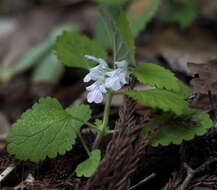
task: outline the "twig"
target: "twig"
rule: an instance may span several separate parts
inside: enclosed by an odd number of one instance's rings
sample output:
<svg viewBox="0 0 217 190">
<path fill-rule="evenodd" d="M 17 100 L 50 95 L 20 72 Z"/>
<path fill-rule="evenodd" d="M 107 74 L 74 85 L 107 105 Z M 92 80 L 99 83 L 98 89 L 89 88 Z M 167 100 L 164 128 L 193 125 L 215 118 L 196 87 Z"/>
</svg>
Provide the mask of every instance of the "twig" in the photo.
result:
<svg viewBox="0 0 217 190">
<path fill-rule="evenodd" d="M 217 113 L 214 100 L 213 101 L 213 96 L 211 91 L 209 89 L 208 94 L 209 99 L 211 106 L 211 108 L 215 118 L 215 122 L 217 119 Z"/>
<path fill-rule="evenodd" d="M 129 188 L 129 190 L 134 190 L 138 187 L 142 185 L 156 176 L 156 173 L 153 173 L 147 177 L 135 185 Z"/>
<path fill-rule="evenodd" d="M 27 175 L 26 179 L 16 186 L 15 185 L 14 190 L 18 190 L 19 189 L 23 190 L 25 188 L 26 184 L 31 184 L 32 186 L 35 181 L 35 179 L 31 173 Z"/>
<path fill-rule="evenodd" d="M 15 169 L 17 165 L 18 164 L 13 163 L 9 165 L 0 175 L 0 183 Z"/>
<path fill-rule="evenodd" d="M 180 186 L 180 190 L 186 190 L 188 185 L 189 185 L 193 177 L 198 173 L 204 170 L 206 167 L 215 162 L 217 162 L 217 158 L 211 158 L 205 162 L 200 166 L 194 170 L 187 165 L 187 163 L 184 163 L 184 168 L 185 168 L 187 172 L 187 176 L 183 182 Z"/>
</svg>

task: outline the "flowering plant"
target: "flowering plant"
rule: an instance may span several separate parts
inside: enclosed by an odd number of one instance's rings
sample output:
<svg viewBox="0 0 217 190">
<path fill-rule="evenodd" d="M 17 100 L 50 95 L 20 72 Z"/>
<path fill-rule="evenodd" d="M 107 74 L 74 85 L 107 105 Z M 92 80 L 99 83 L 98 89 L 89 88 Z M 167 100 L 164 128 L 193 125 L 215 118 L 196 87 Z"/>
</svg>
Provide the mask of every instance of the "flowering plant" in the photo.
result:
<svg viewBox="0 0 217 190">
<path fill-rule="evenodd" d="M 143 104 L 148 105 L 154 110 L 158 109 L 162 111 L 160 115 L 156 115 L 152 120 L 145 124 L 141 132 L 141 136 L 149 129 L 157 125 L 162 126 L 153 135 L 150 143 L 154 146 L 161 145 L 167 145 L 171 143 L 178 144 L 185 140 L 190 140 L 196 135 L 202 135 L 212 126 L 212 122 L 207 114 L 201 111 L 189 108 L 186 98 L 190 95 L 191 92 L 188 87 L 175 77 L 173 73 L 166 69 L 155 64 L 145 63 L 137 63 L 135 57 L 135 43 L 125 14 L 120 14 L 117 23 L 105 8 L 100 11 L 109 29 L 109 33 L 113 46 L 113 60 L 111 66 L 105 61 L 108 58 L 106 50 L 99 45 L 96 41 L 92 40 L 85 36 L 75 32 L 64 32 L 57 40 L 55 46 L 56 54 L 60 61 L 67 66 L 81 68 L 85 69 L 89 71 L 84 78 L 84 82 L 94 82 L 86 88 L 88 103 L 102 103 L 104 94 L 106 96 L 103 119 L 93 122 L 89 122 L 91 119 L 91 110 L 89 106 L 84 104 L 63 109 L 60 103 L 54 98 L 43 98 L 30 109 L 23 114 L 21 118 L 12 127 L 12 129 L 7 138 L 9 143 L 8 150 L 11 154 L 15 154 L 18 159 L 29 160 L 35 162 L 43 160 L 47 157 L 52 158 L 71 150 L 78 138 L 82 144 L 88 156 L 88 159 L 80 163 L 75 170 L 77 176 L 82 176 L 89 177 L 94 173 L 100 162 L 102 156 L 99 147 L 102 140 L 105 135 L 119 132 L 113 130 L 109 125 L 110 108 L 113 96 L 117 94 L 122 94 L 131 98 Z M 81 128 L 83 125 L 93 128 L 97 134 L 91 149 L 85 142 L 85 140 L 82 136 Z M 127 90 L 122 89 L 123 86 L 129 84 L 135 77 L 140 83 L 154 87 L 148 90 L 138 91 L 133 89 Z M 187 118 L 188 123 L 170 123 L 181 118 Z"/>
<path fill-rule="evenodd" d="M 84 82 L 88 82 L 92 80 L 95 81 L 92 85 L 86 88 L 89 92 L 87 96 L 87 99 L 89 103 L 95 102 L 96 103 L 101 103 L 103 99 L 103 93 L 107 93 L 108 89 L 110 89 L 114 91 L 117 91 L 121 89 L 123 85 L 128 84 L 127 80 L 129 79 L 129 75 L 127 72 L 127 68 L 128 64 L 126 60 L 114 62 L 114 66 L 118 67 L 114 70 L 110 70 L 106 61 L 100 58 L 97 58 L 92 56 L 86 55 L 85 57 L 98 63 L 100 64 L 95 67 L 91 68 L 89 73 L 85 76 L 84 81 Z"/>
</svg>

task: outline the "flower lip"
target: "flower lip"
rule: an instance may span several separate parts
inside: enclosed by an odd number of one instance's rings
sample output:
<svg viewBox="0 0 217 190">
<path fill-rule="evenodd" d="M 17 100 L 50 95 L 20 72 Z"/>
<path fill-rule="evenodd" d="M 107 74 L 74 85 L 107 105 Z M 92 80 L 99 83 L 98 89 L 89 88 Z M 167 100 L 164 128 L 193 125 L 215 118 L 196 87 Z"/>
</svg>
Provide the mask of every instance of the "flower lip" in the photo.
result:
<svg viewBox="0 0 217 190">
<path fill-rule="evenodd" d="M 89 103 L 95 102 L 96 103 L 101 103 L 103 100 L 103 94 L 106 93 L 108 88 L 113 89 L 111 90 L 117 91 L 123 87 L 124 85 L 128 83 L 127 78 L 128 80 L 129 76 L 127 72 L 127 68 L 128 64 L 127 61 L 123 60 L 124 61 L 118 61 L 114 62 L 114 64 L 117 68 L 113 70 L 109 68 L 107 63 L 104 59 L 100 58 L 97 58 L 93 56 L 87 55 L 84 57 L 95 62 L 99 63 L 98 65 L 90 69 L 88 74 L 84 77 L 83 82 L 88 82 L 92 80 L 96 82 L 86 88 L 87 92 L 88 90 L 87 99 Z"/>
<path fill-rule="evenodd" d="M 89 55 L 88 55 L 83 56 L 87 59 L 94 61 L 98 63 L 102 66 L 104 67 L 108 67 L 107 63 L 104 59 L 100 58 L 96 58 L 96 57 Z"/>
<path fill-rule="evenodd" d="M 126 81 L 127 76 L 126 72 L 122 69 L 117 69 L 111 72 L 107 72 L 107 75 L 110 76 L 106 79 L 105 84 L 106 87 L 109 88 L 113 89 L 115 91 L 119 90 L 123 86 L 126 84 L 127 84 L 127 79 Z"/>
</svg>

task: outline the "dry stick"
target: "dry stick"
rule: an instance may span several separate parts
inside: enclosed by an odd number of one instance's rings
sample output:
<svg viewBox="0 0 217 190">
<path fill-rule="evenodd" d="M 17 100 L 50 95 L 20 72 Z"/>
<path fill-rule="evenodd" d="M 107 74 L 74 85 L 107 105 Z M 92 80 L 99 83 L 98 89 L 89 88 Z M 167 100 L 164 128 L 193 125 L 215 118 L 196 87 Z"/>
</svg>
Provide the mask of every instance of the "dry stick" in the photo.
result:
<svg viewBox="0 0 217 190">
<path fill-rule="evenodd" d="M 0 175 L 0 183 L 15 169 L 17 165 L 18 164 L 13 163 L 9 165 Z"/>
<path fill-rule="evenodd" d="M 129 190 L 134 190 L 138 187 L 150 180 L 156 176 L 156 173 L 153 173 L 147 177 L 135 185 L 129 188 Z"/>
<path fill-rule="evenodd" d="M 213 101 L 213 96 L 211 91 L 209 89 L 208 94 L 209 99 L 211 106 L 211 108 L 215 118 L 215 122 L 217 119 L 217 113 L 214 100 Z"/>
<path fill-rule="evenodd" d="M 215 162 L 217 162 L 217 158 L 212 158 L 210 159 L 205 162 L 200 166 L 198 168 L 194 170 L 187 165 L 187 163 L 184 163 L 184 168 L 185 168 L 187 172 L 187 176 L 184 181 L 180 186 L 180 190 L 186 190 L 188 185 L 189 185 L 193 177 L 198 173 L 202 171 L 209 165 Z"/>
</svg>

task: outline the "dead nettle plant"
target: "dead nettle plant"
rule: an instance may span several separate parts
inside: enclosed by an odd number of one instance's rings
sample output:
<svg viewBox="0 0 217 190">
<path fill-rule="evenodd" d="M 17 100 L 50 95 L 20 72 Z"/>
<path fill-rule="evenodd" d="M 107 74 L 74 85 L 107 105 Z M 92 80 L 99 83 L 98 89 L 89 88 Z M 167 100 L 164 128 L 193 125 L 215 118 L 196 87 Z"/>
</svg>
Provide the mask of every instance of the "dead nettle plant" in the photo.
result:
<svg viewBox="0 0 217 190">
<path fill-rule="evenodd" d="M 161 110 L 160 114 L 152 118 L 141 130 L 140 138 L 153 128 L 160 127 L 152 136 L 150 143 L 154 146 L 163 145 L 167 145 L 171 143 L 179 144 L 184 140 L 191 140 L 197 135 L 202 135 L 207 132 L 208 128 L 212 127 L 212 122 L 208 115 L 199 110 L 191 109 L 188 105 L 186 99 L 191 92 L 188 87 L 175 77 L 173 73 L 166 69 L 155 64 L 147 63 L 138 63 L 135 58 L 135 45 L 128 21 L 124 13 L 120 11 L 118 19 L 114 18 L 106 7 L 100 7 L 101 14 L 107 26 L 110 39 L 113 45 L 113 60 L 108 63 L 108 56 L 106 50 L 97 43 L 86 36 L 77 32 L 65 32 L 57 38 L 55 45 L 56 54 L 59 60 L 65 65 L 71 67 L 86 69 L 88 72 L 84 78 L 84 82 L 94 82 L 85 89 L 88 91 L 87 98 L 88 103 L 101 103 L 105 94 L 106 97 L 104 109 L 104 115 L 102 119 L 92 122 L 90 106 L 85 104 L 64 109 L 56 99 L 50 97 L 42 98 L 29 110 L 22 114 L 21 118 L 13 126 L 7 138 L 8 142 L 8 152 L 14 155 L 21 160 L 28 160 L 36 162 L 46 159 L 46 157 L 55 158 L 58 154 L 62 155 L 71 150 L 76 143 L 81 142 L 89 158 L 78 165 L 75 172 L 78 177 L 90 177 L 95 172 L 99 165 L 103 156 L 100 149 L 98 148 L 104 136 L 113 133 L 120 133 L 116 130 L 113 130 L 109 125 L 109 120 L 111 101 L 116 94 L 122 94 L 131 98 L 143 104 L 148 105 L 154 110 Z M 97 134 L 94 142 L 92 148 L 88 147 L 81 133 L 81 127 L 84 125 L 95 130 Z M 128 84 L 135 78 L 144 85 L 152 86 L 152 89 L 142 91 L 134 90 L 123 90 L 122 87 Z"/>
</svg>

